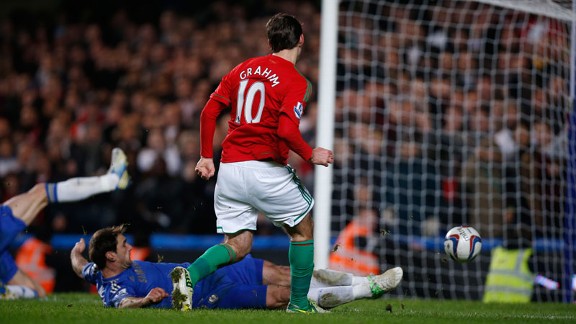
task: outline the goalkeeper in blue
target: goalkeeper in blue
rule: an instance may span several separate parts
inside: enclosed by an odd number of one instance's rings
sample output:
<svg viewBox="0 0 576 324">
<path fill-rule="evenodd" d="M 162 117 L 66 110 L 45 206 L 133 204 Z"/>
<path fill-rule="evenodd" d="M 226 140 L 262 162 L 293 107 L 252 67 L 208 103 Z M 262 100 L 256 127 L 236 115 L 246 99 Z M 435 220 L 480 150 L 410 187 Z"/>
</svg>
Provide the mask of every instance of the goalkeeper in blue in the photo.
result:
<svg viewBox="0 0 576 324">
<path fill-rule="evenodd" d="M 95 195 L 121 189 L 125 189 L 128 185 L 130 180 L 127 170 L 127 161 L 125 153 L 120 148 L 114 148 L 112 152 L 112 159 L 110 167 L 107 173 L 100 176 L 71 178 L 65 181 L 52 183 L 39 183 L 26 192 L 13 197 L 0 205 L 0 299 L 10 299 L 44 297 L 46 293 L 40 284 L 34 280 L 18 267 L 9 250 L 10 245 L 14 240 L 36 217 L 48 204 L 80 201 Z"/>
<path fill-rule="evenodd" d="M 220 268 L 200 281 L 193 288 L 185 270 L 189 263 L 161 263 L 131 260 L 130 253 L 132 246 L 128 243 L 124 234 L 126 227 L 122 225 L 100 229 L 95 232 L 90 241 L 88 251 L 89 262 L 83 255 L 86 249 L 86 242 L 80 238 L 71 251 L 71 261 L 74 272 L 80 277 L 95 285 L 104 305 L 109 307 L 126 308 L 152 307 L 157 308 L 174 308 L 178 310 L 188 310 L 195 308 L 241 309 L 245 308 L 266 309 L 285 309 L 290 300 L 290 268 L 248 255 L 240 261 Z M 316 303 L 323 308 L 330 308 L 359 299 L 379 297 L 397 287 L 401 280 L 403 273 L 401 268 L 397 267 L 375 276 L 360 277 L 347 273 L 330 270 L 318 270 L 314 271 L 308 297 L 312 303 Z"/>
</svg>

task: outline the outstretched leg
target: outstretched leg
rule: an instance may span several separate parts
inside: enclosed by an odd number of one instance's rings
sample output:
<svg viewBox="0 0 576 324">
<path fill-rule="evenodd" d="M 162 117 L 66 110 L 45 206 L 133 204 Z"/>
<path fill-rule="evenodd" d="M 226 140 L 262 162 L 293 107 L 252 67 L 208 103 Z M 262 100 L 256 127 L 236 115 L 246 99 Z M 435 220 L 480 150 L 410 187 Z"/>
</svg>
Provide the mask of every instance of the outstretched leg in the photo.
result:
<svg viewBox="0 0 576 324">
<path fill-rule="evenodd" d="M 314 270 L 311 282 L 311 288 L 315 288 L 337 286 L 350 286 L 356 283 L 360 283 L 367 280 L 366 277 L 362 277 L 356 276 L 350 273 L 328 269 L 317 269 L 319 270 Z"/>
<path fill-rule="evenodd" d="M 327 308 L 332 308 L 355 300 L 369 298 L 377 298 L 397 287 L 402 279 L 403 271 L 399 266 L 388 270 L 382 274 L 375 276 L 360 277 L 347 273 L 331 270 L 318 270 L 314 273 L 315 278 L 321 278 L 320 284 L 315 287 L 311 287 L 308 296 L 310 299 L 315 301 L 320 307 Z M 317 279 L 312 281 L 317 283 Z M 328 284 L 327 278 L 330 279 Z"/>
<path fill-rule="evenodd" d="M 98 194 L 126 188 L 129 182 L 129 177 L 127 171 L 127 161 L 126 156 L 121 149 L 115 148 L 112 153 L 112 159 L 110 168 L 107 174 L 101 176 L 72 178 L 62 182 L 52 183 L 43 183 L 37 184 L 31 189 L 25 193 L 16 196 L 6 201 L 3 205 L 10 207 L 14 216 L 23 221 L 27 226 L 31 223 L 39 212 L 50 203 L 79 201 Z"/>
<path fill-rule="evenodd" d="M 77 201 L 82 200 L 94 195 L 118 189 L 125 189 L 129 182 L 126 157 L 123 151 L 115 147 L 112 153 L 112 162 L 108 173 L 102 176 L 94 177 L 73 178 L 66 181 L 55 183 L 44 183 L 38 184 L 25 193 L 13 197 L 0 206 L 0 282 L 8 283 L 15 290 L 10 292 L 10 296 L 18 296 L 15 292 L 21 292 L 21 296 L 30 296 L 29 291 L 35 291 L 39 297 L 44 297 L 45 293 L 41 286 L 29 277 L 17 267 L 12 257 L 7 252 L 7 247 L 16 235 L 26 228 L 35 218 L 42 209 L 46 207 L 48 203 Z M 18 291 L 17 286 L 24 287 Z"/>
</svg>

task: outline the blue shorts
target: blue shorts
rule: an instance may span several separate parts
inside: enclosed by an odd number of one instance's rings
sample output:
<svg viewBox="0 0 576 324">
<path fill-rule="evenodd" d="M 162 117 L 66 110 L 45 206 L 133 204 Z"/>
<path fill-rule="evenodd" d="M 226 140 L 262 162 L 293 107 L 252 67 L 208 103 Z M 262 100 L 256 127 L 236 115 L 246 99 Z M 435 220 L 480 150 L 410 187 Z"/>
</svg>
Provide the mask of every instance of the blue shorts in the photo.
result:
<svg viewBox="0 0 576 324">
<path fill-rule="evenodd" d="M 0 254 L 0 284 L 7 284 L 14 276 L 17 272 L 18 268 L 12 256 L 9 251 L 5 251 Z"/>
<path fill-rule="evenodd" d="M 193 308 L 215 308 L 230 309 L 253 308 L 266 308 L 266 300 L 267 286 L 262 284 L 263 265 L 264 261 L 260 259 L 256 259 L 248 255 L 243 260 L 221 268 L 209 276 L 197 283 L 194 289 L 193 300 Z"/>
<path fill-rule="evenodd" d="M 26 228 L 26 224 L 21 220 L 15 217 L 12 212 L 11 208 L 5 205 L 1 205 L 0 208 L 0 282 L 6 283 L 13 278 L 17 270 L 17 267 L 8 249 L 10 245 L 18 234 Z"/>
</svg>

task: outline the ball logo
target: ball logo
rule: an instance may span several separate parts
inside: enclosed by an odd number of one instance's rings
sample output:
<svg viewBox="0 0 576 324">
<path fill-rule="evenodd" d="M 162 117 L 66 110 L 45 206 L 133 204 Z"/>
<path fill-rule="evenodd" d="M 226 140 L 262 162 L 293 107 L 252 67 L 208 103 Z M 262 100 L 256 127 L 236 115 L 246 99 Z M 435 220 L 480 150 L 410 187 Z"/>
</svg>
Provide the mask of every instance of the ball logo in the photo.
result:
<svg viewBox="0 0 576 324">
<path fill-rule="evenodd" d="M 302 103 L 298 102 L 294 108 L 294 112 L 296 117 L 300 120 L 303 112 L 303 107 Z"/>
<path fill-rule="evenodd" d="M 460 229 L 459 232 L 461 238 L 467 241 L 469 241 L 470 237 L 469 239 L 468 232 L 465 227 L 464 227 Z"/>
</svg>

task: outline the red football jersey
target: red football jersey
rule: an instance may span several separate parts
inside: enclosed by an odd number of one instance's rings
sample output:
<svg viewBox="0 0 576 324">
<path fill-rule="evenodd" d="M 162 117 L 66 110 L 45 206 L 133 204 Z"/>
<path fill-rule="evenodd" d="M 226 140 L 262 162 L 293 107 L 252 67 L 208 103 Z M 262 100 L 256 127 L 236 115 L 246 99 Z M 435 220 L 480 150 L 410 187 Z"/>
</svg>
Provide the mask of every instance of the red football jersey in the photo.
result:
<svg viewBox="0 0 576 324">
<path fill-rule="evenodd" d="M 271 54 L 265 56 L 249 59 L 240 64 L 223 77 L 218 87 L 210 98 L 224 104 L 220 106 L 231 107 L 228 133 L 223 142 L 222 162 L 235 162 L 251 160 L 273 160 L 283 164 L 287 163 L 289 148 L 289 143 L 278 136 L 278 131 L 280 116 L 284 113 L 295 125 L 297 130 L 302 115 L 312 91 L 311 83 L 297 71 L 293 63 L 280 57 Z M 304 158 L 309 158 L 312 150 L 303 140 L 299 131 L 297 137 L 289 139 L 295 143 L 291 147 L 299 147 L 298 152 Z M 207 143 L 203 137 L 202 142 L 204 147 Z"/>
</svg>

